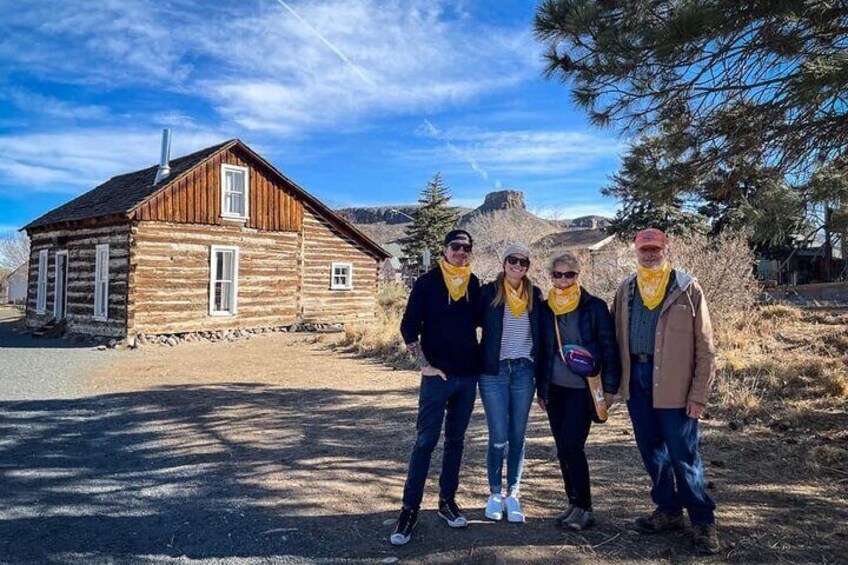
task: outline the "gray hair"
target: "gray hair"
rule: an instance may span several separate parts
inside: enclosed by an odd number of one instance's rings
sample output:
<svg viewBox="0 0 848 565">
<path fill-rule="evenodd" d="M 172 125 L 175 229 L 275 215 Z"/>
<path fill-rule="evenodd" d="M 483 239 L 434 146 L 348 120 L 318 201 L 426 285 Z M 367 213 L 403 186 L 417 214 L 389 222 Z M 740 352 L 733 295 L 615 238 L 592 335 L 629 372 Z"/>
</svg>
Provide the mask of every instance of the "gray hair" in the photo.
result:
<svg viewBox="0 0 848 565">
<path fill-rule="evenodd" d="M 570 251 L 566 251 L 552 260 L 550 264 L 550 270 L 553 271 L 557 265 L 563 264 L 573 268 L 576 272 L 581 272 L 582 268 L 582 261 L 578 255 Z"/>
</svg>

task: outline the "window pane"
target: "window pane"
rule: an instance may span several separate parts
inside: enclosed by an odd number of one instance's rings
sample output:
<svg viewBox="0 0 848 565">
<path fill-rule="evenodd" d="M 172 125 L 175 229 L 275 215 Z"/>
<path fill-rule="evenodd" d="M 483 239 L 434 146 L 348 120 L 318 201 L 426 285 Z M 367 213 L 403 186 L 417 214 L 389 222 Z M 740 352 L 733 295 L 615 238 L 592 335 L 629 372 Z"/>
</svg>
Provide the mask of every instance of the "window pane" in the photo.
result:
<svg viewBox="0 0 848 565">
<path fill-rule="evenodd" d="M 231 196 L 231 201 L 232 203 L 230 209 L 231 213 L 243 216 L 244 214 L 244 194 L 234 193 Z"/>
<path fill-rule="evenodd" d="M 237 193 L 242 194 L 244 193 L 244 172 L 232 172 L 232 190 Z"/>
<path fill-rule="evenodd" d="M 215 281 L 232 281 L 232 265 L 233 253 L 230 251 L 218 251 L 216 254 L 216 266 Z"/>
<path fill-rule="evenodd" d="M 225 282 L 220 282 L 215 284 L 214 309 L 220 312 L 225 312 L 230 310 L 230 295 L 232 286 L 231 283 Z"/>
</svg>

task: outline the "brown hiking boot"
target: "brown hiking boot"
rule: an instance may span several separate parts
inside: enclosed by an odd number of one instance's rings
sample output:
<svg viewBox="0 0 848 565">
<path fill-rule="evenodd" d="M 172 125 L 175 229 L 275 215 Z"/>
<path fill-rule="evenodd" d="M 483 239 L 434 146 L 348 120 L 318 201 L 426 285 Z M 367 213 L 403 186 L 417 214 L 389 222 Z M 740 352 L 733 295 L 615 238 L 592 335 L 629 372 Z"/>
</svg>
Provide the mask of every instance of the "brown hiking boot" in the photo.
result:
<svg viewBox="0 0 848 565">
<path fill-rule="evenodd" d="M 666 531 L 679 530 L 685 527 L 684 519 L 682 513 L 676 515 L 670 514 L 658 508 L 650 514 L 636 518 L 635 525 L 636 529 L 641 533 L 648 534 L 652 534 Z"/>
<path fill-rule="evenodd" d="M 694 548 L 697 553 L 704 555 L 713 555 L 718 553 L 721 548 L 718 538 L 715 524 L 709 524 L 705 525 L 697 525 L 693 526 L 693 538 Z"/>
</svg>

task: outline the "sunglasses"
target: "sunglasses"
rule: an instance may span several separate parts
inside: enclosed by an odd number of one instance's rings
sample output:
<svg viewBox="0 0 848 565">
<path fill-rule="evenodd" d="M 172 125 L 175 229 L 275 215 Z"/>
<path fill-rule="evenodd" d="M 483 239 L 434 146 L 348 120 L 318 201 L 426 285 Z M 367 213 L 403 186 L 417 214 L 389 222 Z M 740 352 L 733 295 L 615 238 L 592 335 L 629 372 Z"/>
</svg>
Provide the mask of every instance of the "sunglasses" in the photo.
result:
<svg viewBox="0 0 848 565">
<path fill-rule="evenodd" d="M 522 268 L 528 268 L 530 265 L 530 259 L 521 258 L 513 256 L 509 256 L 506 258 L 506 262 L 511 265 L 519 264 Z"/>
<path fill-rule="evenodd" d="M 551 276 L 555 279 L 559 279 L 563 278 L 570 279 L 576 278 L 580 273 L 573 271 L 562 272 L 558 271 L 553 271 Z"/>
<path fill-rule="evenodd" d="M 470 253 L 472 250 L 472 244 L 450 243 L 449 246 L 450 249 L 455 252 L 461 250 L 465 251 L 466 253 Z"/>
</svg>

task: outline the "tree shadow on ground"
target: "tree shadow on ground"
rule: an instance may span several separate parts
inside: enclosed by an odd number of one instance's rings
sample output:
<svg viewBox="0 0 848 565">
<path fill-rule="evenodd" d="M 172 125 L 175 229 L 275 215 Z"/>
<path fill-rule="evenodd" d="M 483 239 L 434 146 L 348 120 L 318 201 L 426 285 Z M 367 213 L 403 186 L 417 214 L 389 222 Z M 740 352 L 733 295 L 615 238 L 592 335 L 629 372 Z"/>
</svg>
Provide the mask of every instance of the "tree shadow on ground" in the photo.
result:
<svg viewBox="0 0 848 565">
<path fill-rule="evenodd" d="M 404 481 L 407 457 L 413 440 L 417 390 L 413 387 L 377 391 L 283 388 L 261 384 L 177 385 L 144 391 L 76 399 L 0 403 L 0 558 L 16 563 L 73 562 L 125 562 L 241 558 L 261 560 L 286 556 L 319 562 L 370 562 L 395 555 L 405 562 L 448 563 L 637 561 L 642 562 L 690 562 L 692 558 L 685 535 L 644 538 L 630 532 L 631 519 L 648 507 L 647 482 L 620 413 L 610 429 L 596 428 L 589 448 L 599 521 L 597 527 L 582 534 L 562 533 L 549 522 L 562 501 L 562 485 L 544 418 L 534 409 L 529 435 L 524 501 L 531 517 L 526 525 L 485 523 L 480 508 L 468 510 L 473 526 L 463 531 L 448 530 L 432 510 L 434 481 L 430 481 L 422 519 L 412 544 L 396 549 L 387 543 Z M 846 540 L 838 535 L 836 517 L 847 505 L 824 490 L 808 489 L 791 473 L 766 485 L 759 476 L 744 473 L 744 462 L 727 458 L 725 478 L 719 480 L 719 503 L 736 508 L 723 526 L 728 547 L 718 559 L 745 563 L 834 562 L 845 556 Z M 461 498 L 481 507 L 485 497 L 485 425 L 479 403 L 469 430 Z M 798 509 L 815 512 L 830 503 L 831 524 L 819 522 L 813 539 Z M 430 473 L 434 478 L 441 462 L 436 454 Z M 763 544 L 783 543 L 776 549 Z"/>
</svg>

